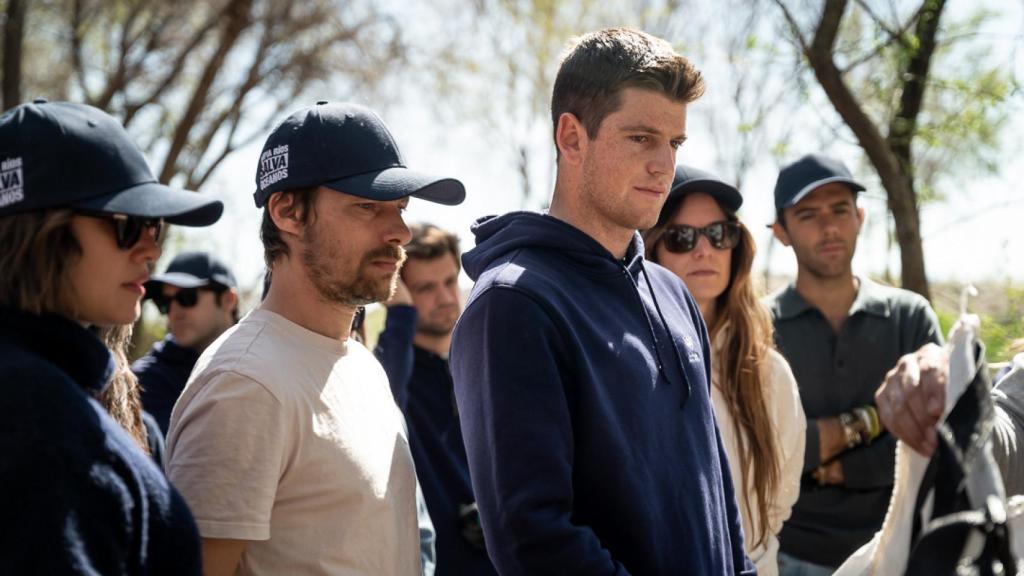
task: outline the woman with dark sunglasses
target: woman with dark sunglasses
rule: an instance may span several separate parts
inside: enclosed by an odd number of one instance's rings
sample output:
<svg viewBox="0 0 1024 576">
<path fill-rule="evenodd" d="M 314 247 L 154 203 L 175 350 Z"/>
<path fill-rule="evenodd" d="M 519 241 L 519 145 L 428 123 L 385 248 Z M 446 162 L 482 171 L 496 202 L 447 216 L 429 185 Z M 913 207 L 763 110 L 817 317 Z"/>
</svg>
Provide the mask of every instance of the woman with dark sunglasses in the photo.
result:
<svg viewBox="0 0 1024 576">
<path fill-rule="evenodd" d="M 684 281 L 700 308 L 712 342 L 712 400 L 729 459 L 743 525 L 746 551 L 762 576 L 777 574 L 778 534 L 797 497 L 804 454 L 806 424 L 795 381 L 787 363 L 773 347 L 773 329 L 768 311 L 759 302 L 752 287 L 751 270 L 755 249 L 752 236 L 735 215 L 743 201 L 739 191 L 710 174 L 690 167 L 679 166 L 668 198 L 656 226 L 644 233 L 647 258 L 670 269 Z"/>
<path fill-rule="evenodd" d="M 215 223 L 223 209 L 221 203 L 156 183 L 141 153 L 118 122 L 98 109 L 76 104 L 38 101 L 14 108 L 0 116 L 0 294 L 0 486 L 7 497 L 0 507 L 0 561 L 6 574 L 199 574 L 201 569 L 198 532 L 185 503 L 139 446 L 144 438 L 123 356 L 124 328 L 136 320 L 149 266 L 160 254 L 158 242 L 164 222 L 198 226 Z"/>
</svg>

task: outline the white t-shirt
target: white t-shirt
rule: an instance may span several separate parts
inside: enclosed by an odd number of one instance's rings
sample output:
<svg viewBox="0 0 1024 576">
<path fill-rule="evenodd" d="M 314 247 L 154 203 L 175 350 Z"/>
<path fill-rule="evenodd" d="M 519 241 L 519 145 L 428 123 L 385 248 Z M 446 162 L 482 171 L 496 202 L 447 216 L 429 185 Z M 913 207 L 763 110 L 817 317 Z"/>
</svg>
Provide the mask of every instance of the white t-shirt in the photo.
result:
<svg viewBox="0 0 1024 576">
<path fill-rule="evenodd" d="M 744 544 L 747 554 L 755 564 L 758 575 L 773 576 L 778 574 L 777 556 L 779 547 L 777 536 L 799 495 L 800 480 L 804 461 L 806 421 L 795 379 L 787 361 L 773 348 L 766 358 L 766 401 L 776 436 L 775 442 L 780 454 L 780 474 L 777 493 L 773 495 L 773 502 L 769 509 L 768 525 L 770 533 L 760 546 L 753 546 L 760 536 L 756 527 L 759 523 L 756 493 L 750 489 L 745 499 L 743 477 L 739 465 L 739 446 L 732 417 L 719 386 L 720 373 L 716 364 L 712 377 L 712 399 L 716 418 L 728 456 L 744 533 Z M 728 337 L 729 325 L 720 328 L 713 345 L 716 360 Z"/>
<path fill-rule="evenodd" d="M 340 342 L 306 329 L 272 312 L 257 308 L 202 354 L 172 414 L 167 441 L 167 475 L 189 504 L 203 537 L 249 540 L 236 573 L 250 575 L 419 575 L 420 571 L 414 469 L 403 419 L 392 397 L 385 372 L 370 352 L 356 341 Z"/>
</svg>

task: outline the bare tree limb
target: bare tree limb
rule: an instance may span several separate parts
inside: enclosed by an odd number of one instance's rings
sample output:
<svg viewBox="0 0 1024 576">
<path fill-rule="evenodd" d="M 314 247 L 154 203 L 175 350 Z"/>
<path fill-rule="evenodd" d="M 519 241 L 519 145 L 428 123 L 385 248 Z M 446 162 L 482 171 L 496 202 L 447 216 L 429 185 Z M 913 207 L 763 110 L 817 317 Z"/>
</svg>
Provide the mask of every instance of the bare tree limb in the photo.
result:
<svg viewBox="0 0 1024 576">
<path fill-rule="evenodd" d="M 6 15 L 6 20 L 3 27 L 3 59 L 2 104 L 4 110 L 12 108 L 21 102 L 22 70 L 22 59 L 24 40 L 24 27 L 29 0 L 8 0 Z"/>
<path fill-rule="evenodd" d="M 88 20 L 85 16 L 84 0 L 73 0 L 69 24 L 70 44 L 73 75 L 75 76 L 82 92 L 82 99 L 86 102 L 92 101 L 86 77 L 86 73 L 83 56 L 83 40 Z"/>
<path fill-rule="evenodd" d="M 801 52 L 805 54 L 809 52 L 810 48 L 805 39 L 797 21 L 783 0 L 774 0 L 782 11 L 789 28 L 795 39 Z"/>
<path fill-rule="evenodd" d="M 193 53 L 223 18 L 227 10 L 226 9 L 210 16 L 203 26 L 198 28 L 173 59 L 173 63 L 167 73 L 159 80 L 151 91 L 141 98 L 125 105 L 123 122 L 127 127 L 141 109 L 156 102 L 160 97 L 179 77 L 190 57 Z"/>
<path fill-rule="evenodd" d="M 161 182 L 167 183 L 176 172 L 177 160 L 188 139 L 189 134 L 196 120 L 205 106 L 210 89 L 219 73 L 228 54 L 236 44 L 243 31 L 251 25 L 251 17 L 252 0 L 232 0 L 227 11 L 227 20 L 218 39 L 216 50 L 207 63 L 196 86 L 192 91 L 188 104 L 174 132 L 159 178 Z"/>
</svg>

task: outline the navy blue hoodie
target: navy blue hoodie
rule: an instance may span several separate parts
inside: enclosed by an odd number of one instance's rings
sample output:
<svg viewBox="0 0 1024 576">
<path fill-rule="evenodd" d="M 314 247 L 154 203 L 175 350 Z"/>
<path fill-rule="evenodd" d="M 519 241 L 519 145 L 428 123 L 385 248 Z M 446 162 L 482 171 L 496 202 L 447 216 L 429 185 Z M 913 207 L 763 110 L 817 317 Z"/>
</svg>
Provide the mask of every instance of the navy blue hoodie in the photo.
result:
<svg viewBox="0 0 1024 576">
<path fill-rule="evenodd" d="M 102 342 L 81 326 L 57 315 L 39 316 L 0 307 L 0 489 L 5 497 L 0 506 L 0 574 L 198 575 L 201 571 L 200 535 L 185 502 L 148 457 L 91 396 L 105 387 L 113 371 L 113 360 Z"/>
<path fill-rule="evenodd" d="M 636 234 L 622 262 L 585 233 L 551 216 L 521 212 L 481 219 L 474 227 L 478 246 L 463 256 L 464 269 L 477 283 L 453 336 L 451 363 L 471 474 L 491 558 L 502 576 L 547 574 L 568 575 L 691 575 L 754 574 L 754 568 L 744 553 L 740 520 L 724 450 L 711 408 L 708 334 L 693 300 L 675 274 L 644 260 L 642 242 Z"/>
<path fill-rule="evenodd" d="M 136 361 L 130 368 L 138 378 L 141 389 L 141 400 L 144 409 L 153 416 L 159 425 L 162 435 L 166 436 L 173 407 L 181 394 L 200 355 L 198 351 L 178 345 L 172 335 L 168 334 L 163 341 L 157 342 L 147 354 Z"/>
</svg>

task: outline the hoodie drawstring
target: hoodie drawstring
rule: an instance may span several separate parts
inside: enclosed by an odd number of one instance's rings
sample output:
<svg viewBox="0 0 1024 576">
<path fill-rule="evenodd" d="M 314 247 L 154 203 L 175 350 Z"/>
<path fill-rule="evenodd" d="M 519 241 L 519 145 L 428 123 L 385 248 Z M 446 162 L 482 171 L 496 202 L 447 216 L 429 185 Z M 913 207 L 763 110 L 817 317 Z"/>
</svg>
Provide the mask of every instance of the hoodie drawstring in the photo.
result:
<svg viewBox="0 0 1024 576">
<path fill-rule="evenodd" d="M 640 271 L 644 275 L 649 293 L 651 297 L 660 320 L 669 335 L 669 342 L 675 355 L 680 372 L 684 377 L 685 390 L 683 390 L 683 397 L 680 403 L 680 410 L 684 407 L 691 393 L 689 380 L 685 378 L 685 369 L 679 349 L 671 335 L 671 331 L 665 318 L 652 286 L 651 280 L 642 261 L 640 263 Z M 655 346 L 659 369 L 666 380 L 666 382 L 670 382 L 667 374 L 665 373 L 660 353 L 660 347 L 655 328 L 646 310 L 646 306 L 642 306 L 649 325 Z"/>
</svg>

